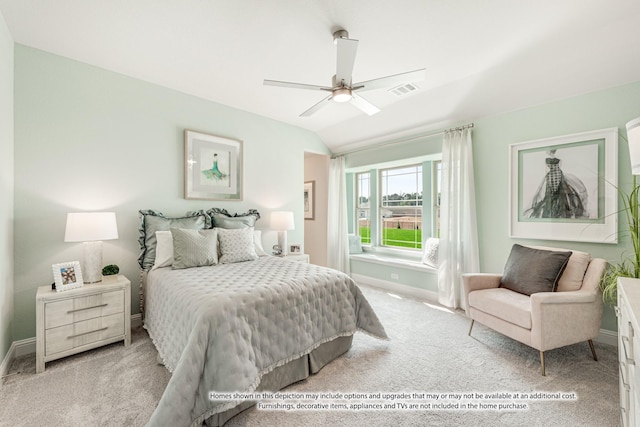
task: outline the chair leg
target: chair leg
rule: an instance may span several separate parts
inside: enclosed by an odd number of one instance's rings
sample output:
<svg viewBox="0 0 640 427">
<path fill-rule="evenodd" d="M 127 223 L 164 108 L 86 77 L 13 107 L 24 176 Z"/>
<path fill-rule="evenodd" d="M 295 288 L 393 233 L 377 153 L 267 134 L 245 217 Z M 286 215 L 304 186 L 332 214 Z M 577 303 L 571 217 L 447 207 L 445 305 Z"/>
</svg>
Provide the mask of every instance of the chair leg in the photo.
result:
<svg viewBox="0 0 640 427">
<path fill-rule="evenodd" d="M 469 337 L 471 334 L 471 332 L 474 324 L 474 320 L 472 318 L 470 326 L 468 333 Z"/>
<path fill-rule="evenodd" d="M 587 341 L 590 347 L 593 357 L 594 360 L 597 361 L 599 361 L 598 360 L 594 345 L 592 340 L 591 339 Z"/>
<path fill-rule="evenodd" d="M 540 351 L 540 356 L 541 366 L 542 376 L 546 376 L 545 369 L 545 363 L 544 352 L 542 351 Z"/>
</svg>

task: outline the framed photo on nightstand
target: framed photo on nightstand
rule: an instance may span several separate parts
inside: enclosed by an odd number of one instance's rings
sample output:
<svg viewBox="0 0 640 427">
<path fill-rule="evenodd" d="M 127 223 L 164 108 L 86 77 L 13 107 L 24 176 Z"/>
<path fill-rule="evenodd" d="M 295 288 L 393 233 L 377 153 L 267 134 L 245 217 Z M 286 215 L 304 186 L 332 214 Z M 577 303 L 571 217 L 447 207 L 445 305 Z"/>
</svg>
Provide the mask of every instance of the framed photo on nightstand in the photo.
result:
<svg viewBox="0 0 640 427">
<path fill-rule="evenodd" d="M 298 254 L 302 253 L 301 246 L 300 244 L 291 244 L 289 249 L 289 253 L 294 254 Z"/>
<path fill-rule="evenodd" d="M 56 291 L 59 292 L 76 288 L 83 286 L 83 279 L 79 260 L 70 262 L 53 264 L 52 267 Z"/>
</svg>

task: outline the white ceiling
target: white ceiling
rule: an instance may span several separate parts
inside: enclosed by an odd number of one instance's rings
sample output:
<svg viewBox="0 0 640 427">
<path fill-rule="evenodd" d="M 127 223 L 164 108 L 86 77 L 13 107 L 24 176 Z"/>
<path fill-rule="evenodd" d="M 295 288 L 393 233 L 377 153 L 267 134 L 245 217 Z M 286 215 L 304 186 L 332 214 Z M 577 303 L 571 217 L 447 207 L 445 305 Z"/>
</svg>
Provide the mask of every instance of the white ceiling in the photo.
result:
<svg viewBox="0 0 640 427">
<path fill-rule="evenodd" d="M 631 0 L 162 0 L 0 0 L 0 10 L 16 42 L 312 130 L 335 152 L 472 121 L 482 117 L 640 80 L 640 0 Z M 298 115 L 327 95 L 323 93 L 262 85 L 264 78 L 330 86 L 336 63 L 336 49 L 331 40 L 334 30 L 345 28 L 351 38 L 360 40 L 352 80 L 362 81 L 426 67 L 428 79 L 418 83 L 420 90 L 400 99 L 385 90 L 367 92 L 362 96 L 383 109 L 380 113 L 369 117 L 350 104 L 332 104 L 307 119 Z"/>
</svg>

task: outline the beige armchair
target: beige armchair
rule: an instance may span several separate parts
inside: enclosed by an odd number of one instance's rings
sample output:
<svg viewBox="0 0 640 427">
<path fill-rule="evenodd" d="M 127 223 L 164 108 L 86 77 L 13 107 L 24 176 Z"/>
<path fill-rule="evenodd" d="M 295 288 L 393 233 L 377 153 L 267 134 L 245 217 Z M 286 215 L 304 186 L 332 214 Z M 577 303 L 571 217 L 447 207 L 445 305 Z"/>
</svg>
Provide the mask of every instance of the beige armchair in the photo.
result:
<svg viewBox="0 0 640 427">
<path fill-rule="evenodd" d="M 539 350 L 542 375 L 545 375 L 545 351 L 585 341 L 589 343 L 593 357 L 597 362 L 597 357 L 592 340 L 598 336 L 601 323 L 603 304 L 599 288 L 599 281 L 606 268 L 606 261 L 599 258 L 592 259 L 590 255 L 584 252 L 573 251 L 559 279 L 557 292 L 541 292 L 525 295 L 500 286 L 502 275 L 496 274 L 466 274 L 462 275 L 464 296 L 466 303 L 466 314 L 471 319 L 470 336 L 475 320 L 507 336 Z M 539 247 L 530 247 L 540 250 L 569 251 L 562 249 Z"/>
</svg>

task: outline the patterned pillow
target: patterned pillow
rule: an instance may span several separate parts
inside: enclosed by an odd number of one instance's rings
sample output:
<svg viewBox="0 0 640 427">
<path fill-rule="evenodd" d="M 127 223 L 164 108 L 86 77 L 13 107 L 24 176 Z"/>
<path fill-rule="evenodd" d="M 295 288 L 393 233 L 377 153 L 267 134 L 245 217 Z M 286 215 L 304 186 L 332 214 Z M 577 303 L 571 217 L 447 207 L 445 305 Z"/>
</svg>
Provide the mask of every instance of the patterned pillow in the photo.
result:
<svg viewBox="0 0 640 427">
<path fill-rule="evenodd" d="M 425 243 L 424 248 L 424 252 L 422 260 L 423 264 L 430 266 L 434 268 L 438 268 L 438 260 L 439 242 L 439 238 L 428 238 Z"/>
<path fill-rule="evenodd" d="M 220 263 L 225 264 L 246 261 L 251 261 L 259 259 L 255 251 L 254 234 L 254 230 L 252 226 L 247 228 L 229 229 L 217 228 L 221 254 Z"/>
<path fill-rule="evenodd" d="M 188 229 L 180 229 L 172 228 L 171 233 L 173 240 L 173 261 L 172 268 L 177 269 L 215 265 L 218 263 L 217 243 L 217 229 L 211 229 L 198 230 Z"/>
<path fill-rule="evenodd" d="M 257 210 L 252 209 L 245 213 L 230 215 L 226 209 L 213 208 L 205 212 L 212 218 L 212 227 L 228 229 L 233 229 L 250 227 L 254 227 L 256 221 L 261 217 Z"/>
<path fill-rule="evenodd" d="M 194 212 L 188 212 L 182 217 L 172 218 L 166 217 L 160 212 L 152 210 L 140 210 L 139 237 L 139 241 L 141 252 L 137 262 L 143 270 L 148 270 L 153 266 L 156 256 L 156 247 L 157 243 L 155 231 L 168 231 L 172 228 L 197 229 L 211 228 L 211 218 L 202 210 Z"/>
</svg>

